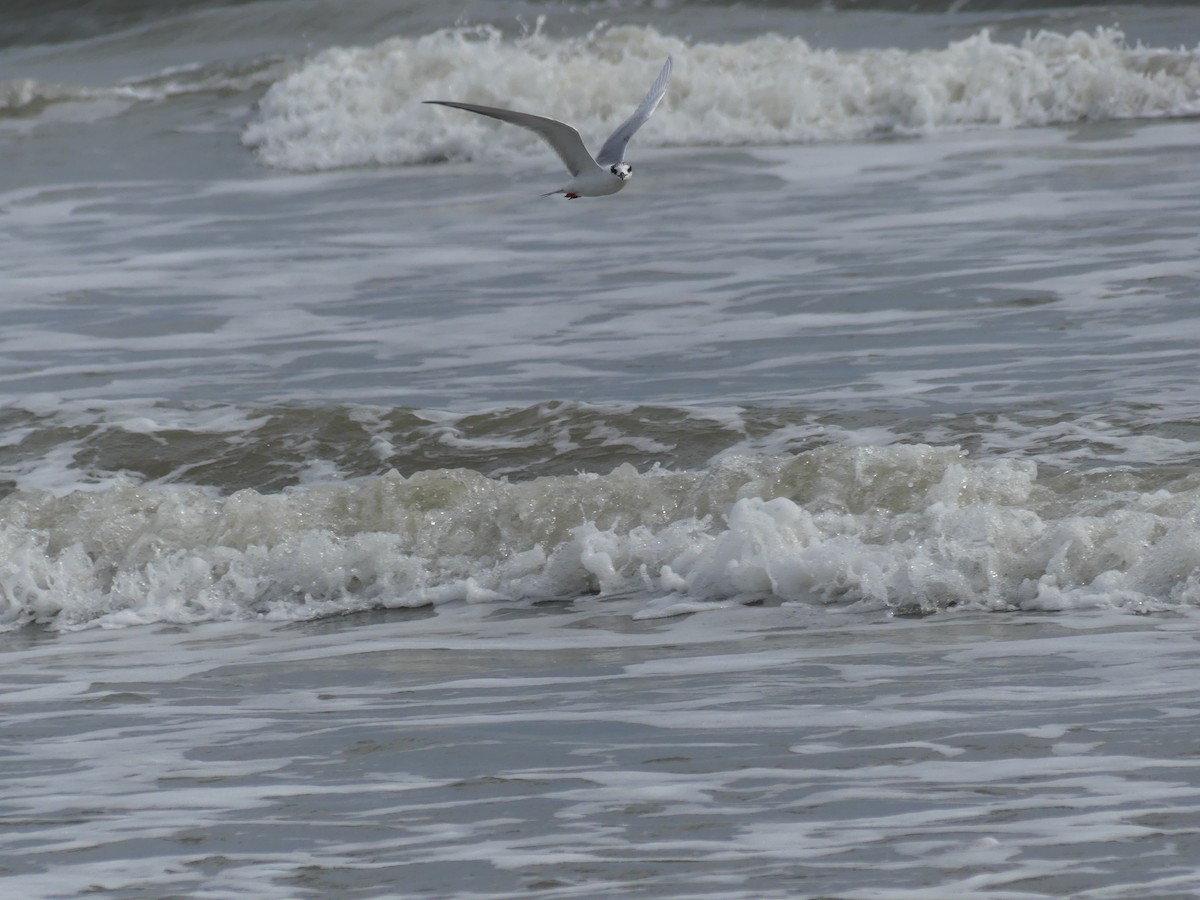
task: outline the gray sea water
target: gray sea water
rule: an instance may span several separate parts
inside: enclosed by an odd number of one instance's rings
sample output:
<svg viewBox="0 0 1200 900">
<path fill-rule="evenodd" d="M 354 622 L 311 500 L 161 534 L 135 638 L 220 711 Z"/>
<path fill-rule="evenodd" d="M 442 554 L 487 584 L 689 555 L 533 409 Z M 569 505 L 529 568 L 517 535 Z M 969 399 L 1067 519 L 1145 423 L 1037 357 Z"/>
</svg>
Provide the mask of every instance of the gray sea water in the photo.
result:
<svg viewBox="0 0 1200 900">
<path fill-rule="evenodd" d="M 1108 6 L 1013 3 L 337 3 L 312 0 L 158 3 L 16 4 L 0 27 L 0 894 L 16 897 L 309 897 L 1190 897 L 1199 891 L 1200 388 L 1197 381 L 1200 11 L 1190 4 Z M 574 201 L 539 196 L 567 180 L 553 152 L 522 130 L 419 101 L 444 98 L 524 109 L 572 121 L 594 149 L 640 98 L 669 54 L 675 71 L 664 103 L 629 146 L 636 175 L 619 195 Z"/>
</svg>

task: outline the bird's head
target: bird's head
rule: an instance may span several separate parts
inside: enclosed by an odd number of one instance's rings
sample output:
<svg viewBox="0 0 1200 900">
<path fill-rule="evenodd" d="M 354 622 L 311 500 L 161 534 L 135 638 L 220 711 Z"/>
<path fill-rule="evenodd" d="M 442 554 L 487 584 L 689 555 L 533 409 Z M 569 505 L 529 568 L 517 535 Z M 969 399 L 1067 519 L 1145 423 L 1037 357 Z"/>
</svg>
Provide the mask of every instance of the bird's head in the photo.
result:
<svg viewBox="0 0 1200 900">
<path fill-rule="evenodd" d="M 627 163 L 619 163 L 611 166 L 609 171 L 623 182 L 629 179 L 632 173 L 632 166 Z"/>
</svg>

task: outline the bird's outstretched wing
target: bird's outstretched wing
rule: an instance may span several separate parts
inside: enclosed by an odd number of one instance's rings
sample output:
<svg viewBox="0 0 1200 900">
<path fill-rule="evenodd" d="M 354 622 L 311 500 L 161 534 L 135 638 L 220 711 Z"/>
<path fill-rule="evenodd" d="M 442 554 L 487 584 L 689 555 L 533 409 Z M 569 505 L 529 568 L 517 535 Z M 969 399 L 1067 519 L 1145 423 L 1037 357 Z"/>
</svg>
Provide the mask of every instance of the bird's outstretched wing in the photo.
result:
<svg viewBox="0 0 1200 900">
<path fill-rule="evenodd" d="M 651 89 L 633 114 L 614 131 L 604 144 L 596 158 L 599 164 L 606 167 L 621 162 L 628 142 L 639 128 L 647 121 L 658 105 L 665 93 L 672 69 L 672 59 L 668 57 Z"/>
<path fill-rule="evenodd" d="M 446 101 L 423 101 L 427 103 L 461 109 L 520 126 L 532 131 L 545 140 L 554 150 L 566 166 L 572 176 L 579 176 L 581 172 L 597 166 L 596 162 L 587 150 L 577 130 L 569 125 L 553 119 L 515 111 L 465 103 Z"/>
</svg>

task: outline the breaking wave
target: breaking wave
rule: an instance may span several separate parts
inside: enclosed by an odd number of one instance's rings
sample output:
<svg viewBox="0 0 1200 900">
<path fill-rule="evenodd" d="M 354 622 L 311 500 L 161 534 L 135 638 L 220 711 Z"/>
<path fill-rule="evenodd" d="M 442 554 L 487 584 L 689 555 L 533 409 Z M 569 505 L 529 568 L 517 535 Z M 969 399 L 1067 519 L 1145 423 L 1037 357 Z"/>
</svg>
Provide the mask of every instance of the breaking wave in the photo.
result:
<svg viewBox="0 0 1200 900">
<path fill-rule="evenodd" d="M 57 496 L 41 491 L 16 491 L 0 501 L 0 621 L 6 629 L 37 622 L 56 629 L 256 618 L 299 620 L 376 608 L 414 607 L 454 601 L 481 602 L 638 594 L 646 596 L 645 615 L 671 614 L 725 602 L 776 601 L 861 606 L 912 614 L 965 605 L 982 609 L 1065 609 L 1102 606 L 1144 611 L 1200 603 L 1200 487 L 1194 475 L 1172 478 L 1160 471 L 1045 474 L 1027 460 L 973 461 L 957 448 L 894 444 L 886 447 L 829 447 L 783 456 L 729 456 L 691 472 L 621 465 L 607 474 L 554 475 L 514 482 L 459 468 L 388 474 L 267 493 L 246 489 L 224 496 L 200 487 L 125 483 Z"/>
<path fill-rule="evenodd" d="M 858 139 L 881 135 L 917 135 L 978 126 L 1022 127 L 1095 120 L 1193 115 L 1200 109 L 1200 56 L 1196 51 L 1130 46 L 1116 28 L 1068 34 L 1040 31 L 1015 44 L 994 41 L 986 30 L 937 50 L 876 49 L 845 51 L 817 49 L 800 38 L 768 34 L 740 43 L 690 43 L 647 27 L 624 26 L 600 29 L 583 38 L 554 39 L 537 31 L 511 40 L 489 26 L 444 30 L 417 38 L 395 37 L 370 47 L 326 49 L 271 86 L 242 137 L 267 165 L 292 169 L 319 169 L 376 164 L 406 164 L 445 160 L 474 160 L 541 152 L 529 134 L 456 111 L 420 106 L 424 99 L 454 99 L 539 112 L 572 122 L 591 143 L 598 143 L 642 95 L 667 54 L 676 59 L 672 84 L 663 105 L 637 139 L 641 146 L 751 145 Z"/>
</svg>

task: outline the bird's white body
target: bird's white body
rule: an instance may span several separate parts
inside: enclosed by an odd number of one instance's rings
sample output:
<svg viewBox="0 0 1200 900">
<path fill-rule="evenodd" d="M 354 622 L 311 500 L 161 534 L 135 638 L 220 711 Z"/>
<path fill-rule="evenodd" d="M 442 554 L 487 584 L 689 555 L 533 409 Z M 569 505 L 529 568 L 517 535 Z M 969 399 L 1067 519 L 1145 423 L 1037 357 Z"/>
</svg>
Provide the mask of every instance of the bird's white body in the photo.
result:
<svg viewBox="0 0 1200 900">
<path fill-rule="evenodd" d="M 450 101 L 424 101 L 428 103 L 461 109 L 521 126 L 538 134 L 554 149 L 573 177 L 571 183 L 549 194 L 563 194 L 569 199 L 613 194 L 622 189 L 632 174 L 632 166 L 623 161 L 624 150 L 633 135 L 653 113 L 665 93 L 672 69 L 672 60 L 668 56 L 655 83 L 634 113 L 613 132 L 594 159 L 588 152 L 577 130 L 558 120 L 505 109 Z"/>
<path fill-rule="evenodd" d="M 554 194 L 562 193 L 569 199 L 584 197 L 602 196 L 618 192 L 625 186 L 632 173 L 632 167 L 627 164 L 621 163 L 606 169 L 598 165 L 590 170 L 584 170 L 563 188 L 549 193 Z"/>
</svg>

